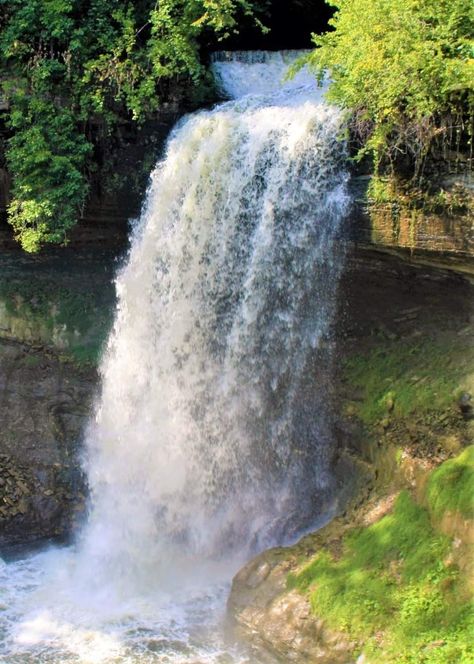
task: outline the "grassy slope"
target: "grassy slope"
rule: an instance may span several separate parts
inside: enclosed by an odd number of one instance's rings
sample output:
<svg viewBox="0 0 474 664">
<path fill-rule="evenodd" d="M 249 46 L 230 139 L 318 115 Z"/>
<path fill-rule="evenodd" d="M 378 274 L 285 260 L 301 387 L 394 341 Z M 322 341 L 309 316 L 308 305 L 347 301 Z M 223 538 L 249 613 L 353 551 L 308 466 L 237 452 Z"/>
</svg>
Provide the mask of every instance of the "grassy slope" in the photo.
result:
<svg viewBox="0 0 474 664">
<path fill-rule="evenodd" d="M 460 377 L 460 367 L 474 367 L 474 347 L 469 339 L 459 336 L 455 340 L 451 339 L 448 353 L 444 342 L 426 339 L 420 341 L 403 339 L 385 343 L 383 349 L 377 348 L 368 353 L 355 356 L 348 361 L 345 370 L 347 381 L 364 390 L 364 399 L 357 407 L 357 415 L 366 425 L 371 425 L 389 411 L 393 411 L 394 417 L 407 417 L 414 413 L 441 412 L 452 405 L 458 391 L 462 391 L 462 377 Z"/>
<path fill-rule="evenodd" d="M 472 389 L 472 376 L 469 372 L 474 364 L 474 348 L 468 335 L 462 330 L 446 339 L 440 335 L 383 340 L 383 345 L 376 343 L 352 355 L 343 370 L 343 382 L 355 396 L 346 406 L 348 415 L 362 422 L 368 439 L 382 456 L 374 462 L 385 466 L 394 454 L 401 477 L 388 479 L 388 485 L 377 488 L 376 493 L 382 497 L 385 490 L 399 492 L 391 511 L 371 525 L 352 529 L 342 537 L 342 544 L 334 549 L 326 546 L 288 578 L 288 586 L 309 595 L 314 614 L 324 619 L 329 628 L 345 633 L 356 645 L 355 654 L 364 653 L 369 664 L 466 664 L 474 661 L 474 614 L 470 570 L 473 553 L 471 545 L 457 537 L 456 524 L 464 523 L 463 538 L 468 531 L 465 520 L 474 518 L 474 445 L 469 446 L 431 471 L 420 485 L 416 479 L 414 495 L 402 487 L 413 486 L 413 477 L 407 482 L 403 477 L 402 459 L 409 446 L 427 467 L 450 454 L 453 450 L 440 451 L 444 437 L 454 434 L 458 445 L 469 440 L 468 423 L 463 421 L 456 402 L 460 392 Z M 409 431 L 416 431 L 410 443 Z"/>
<path fill-rule="evenodd" d="M 460 510 L 464 516 L 473 515 L 474 446 L 470 446 L 455 459 L 447 461 L 430 474 L 427 488 L 425 505 L 417 504 L 406 490 L 400 493 L 390 514 L 366 528 L 354 529 L 344 537 L 342 553 L 336 557 L 325 551 L 319 552 L 309 564 L 288 579 L 288 585 L 309 594 L 314 613 L 325 619 L 330 627 L 347 633 L 358 645 L 356 650 L 365 654 L 370 663 L 425 664 L 466 664 L 474 661 L 473 637 L 474 633 L 474 612 L 467 573 L 459 564 L 455 549 L 458 543 L 438 530 L 437 525 L 445 510 Z"/>
</svg>

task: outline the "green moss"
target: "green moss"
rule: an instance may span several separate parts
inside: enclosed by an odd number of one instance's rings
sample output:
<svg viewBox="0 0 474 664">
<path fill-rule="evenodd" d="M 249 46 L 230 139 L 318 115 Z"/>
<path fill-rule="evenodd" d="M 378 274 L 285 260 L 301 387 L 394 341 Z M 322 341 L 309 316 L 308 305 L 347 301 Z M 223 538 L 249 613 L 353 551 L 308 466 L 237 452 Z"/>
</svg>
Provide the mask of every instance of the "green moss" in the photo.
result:
<svg viewBox="0 0 474 664">
<path fill-rule="evenodd" d="M 99 335 L 88 344 L 72 346 L 68 354 L 62 355 L 66 361 L 71 361 L 79 367 L 93 367 L 98 365 L 100 360 L 105 342 L 108 334 Z"/>
<path fill-rule="evenodd" d="M 395 416 L 406 417 L 415 412 L 419 414 L 444 410 L 453 404 L 455 391 L 459 386 L 465 367 L 474 364 L 474 349 L 464 340 L 460 339 L 455 346 L 451 343 L 448 350 L 444 344 L 427 341 L 410 343 L 405 340 L 385 340 L 383 348 L 355 356 L 348 361 L 344 369 L 345 377 L 347 381 L 364 392 L 364 399 L 357 407 L 357 415 L 367 424 L 372 424 L 382 418 L 391 410 Z"/>
<path fill-rule="evenodd" d="M 65 360 L 72 361 L 79 365 L 96 365 L 112 322 L 113 312 L 113 301 L 107 288 L 95 291 L 86 285 L 78 284 L 66 289 L 51 279 L 30 279 L 20 278 L 5 280 L 0 284 L 0 301 L 3 305 L 6 316 L 5 327 L 11 326 L 20 341 L 41 343 L 59 349 Z M 25 331 L 25 339 L 21 338 L 23 327 Z"/>
<path fill-rule="evenodd" d="M 396 219 L 401 215 L 406 216 L 411 219 L 416 227 L 416 221 L 426 215 L 434 214 L 452 217 L 472 214 L 473 199 L 472 194 L 467 188 L 460 184 L 455 185 L 449 190 L 435 187 L 434 183 L 430 183 L 430 187 L 423 188 L 415 186 L 414 182 L 409 182 L 393 174 L 383 176 L 375 175 L 370 179 L 367 191 L 367 200 L 370 205 L 369 211 L 376 214 L 381 209 L 391 208 L 391 213 Z"/>
<path fill-rule="evenodd" d="M 474 519 L 474 444 L 464 450 L 458 457 L 448 460 L 432 473 L 429 479 L 427 487 L 427 495 L 430 511 L 439 519 L 445 511 L 459 511 L 464 517 Z"/>
<path fill-rule="evenodd" d="M 473 616 L 460 569 L 447 558 L 452 541 L 432 528 L 428 511 L 416 504 L 407 492 L 401 492 L 391 513 L 369 527 L 352 531 L 345 539 L 341 556 L 336 559 L 326 551 L 320 552 L 299 574 L 289 576 L 288 585 L 309 594 L 314 613 L 326 620 L 330 627 L 347 633 L 358 645 L 356 649 L 364 652 L 371 663 L 416 663 L 425 662 L 430 664 L 467 663 L 474 654 L 470 649 L 473 624 Z"/>
<path fill-rule="evenodd" d="M 396 198 L 396 192 L 394 191 L 393 180 L 387 177 L 373 176 L 370 180 L 367 193 L 367 198 L 371 203 L 380 204 L 391 202 Z"/>
<path fill-rule="evenodd" d="M 89 291 L 78 289 L 74 291 L 61 287 L 54 283 L 47 281 L 43 283 L 29 283 L 25 280 L 0 283 L 0 298 L 4 301 L 7 311 L 12 315 L 17 315 L 27 318 L 35 318 L 40 319 L 51 328 L 55 325 L 65 325 L 72 330 L 76 330 L 80 333 L 86 332 L 90 327 L 92 319 L 100 317 L 99 304 Z"/>
<path fill-rule="evenodd" d="M 23 359 L 23 365 L 31 368 L 35 368 L 41 364 L 41 358 L 36 355 L 26 355 Z"/>
</svg>

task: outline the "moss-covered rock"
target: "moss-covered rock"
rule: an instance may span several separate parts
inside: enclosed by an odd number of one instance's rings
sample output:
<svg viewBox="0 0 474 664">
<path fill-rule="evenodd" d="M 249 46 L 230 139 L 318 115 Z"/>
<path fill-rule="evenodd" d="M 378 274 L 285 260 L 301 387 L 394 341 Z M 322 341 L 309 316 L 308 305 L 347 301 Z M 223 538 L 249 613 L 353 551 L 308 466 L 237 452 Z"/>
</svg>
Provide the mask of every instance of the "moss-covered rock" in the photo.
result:
<svg viewBox="0 0 474 664">
<path fill-rule="evenodd" d="M 385 497 L 375 496 L 293 547 L 266 552 L 250 563 L 234 579 L 229 606 L 240 628 L 262 645 L 295 662 L 349 662 L 362 661 L 372 664 L 468 664 L 474 656 L 471 636 L 474 625 L 472 585 L 472 568 L 473 544 L 462 539 L 465 531 L 454 523 L 448 535 L 443 528 L 439 504 L 433 503 L 433 490 L 442 495 L 449 483 L 449 492 L 455 491 L 458 479 L 463 493 L 465 482 L 470 482 L 471 496 L 474 487 L 466 475 L 474 447 L 428 473 L 424 494 L 418 498 L 406 489 Z M 453 466 L 464 469 L 454 479 Z M 454 507 L 448 500 L 444 507 L 446 513 Z M 284 631 L 285 619 L 291 627 Z M 301 620 L 295 620 L 295 615 L 303 616 Z"/>
<path fill-rule="evenodd" d="M 363 252 L 352 254 L 340 289 L 341 303 L 336 329 L 334 399 L 336 448 L 335 463 L 339 517 L 290 548 L 266 551 L 244 567 L 234 579 L 228 607 L 241 634 L 274 653 L 283 662 L 334 662 L 376 664 L 440 664 L 471 661 L 473 550 L 473 525 L 471 515 L 472 465 L 473 422 L 466 407 L 471 401 L 461 395 L 474 394 L 473 375 L 474 363 L 472 317 L 473 290 L 469 281 L 448 272 L 424 268 L 393 259 Z"/>
<path fill-rule="evenodd" d="M 431 474 L 427 484 L 427 498 L 430 511 L 436 519 L 441 519 L 447 511 L 458 512 L 466 519 L 474 520 L 474 445 L 471 445 L 458 456 L 445 462 Z"/>
<path fill-rule="evenodd" d="M 454 540 L 440 532 L 433 524 L 428 510 L 415 502 L 408 492 L 404 491 L 397 496 L 391 512 L 368 527 L 351 530 L 340 540 L 341 552 L 336 556 L 326 549 L 321 550 L 305 567 L 288 576 L 288 587 L 298 589 L 309 596 L 313 613 L 325 622 L 330 629 L 338 630 L 354 643 L 354 657 L 363 653 L 367 661 L 375 663 L 468 663 L 474 655 L 471 640 L 474 618 L 471 593 L 467 589 L 465 573 L 455 561 L 452 552 L 457 546 Z M 444 463 L 431 477 L 443 470 Z"/>
<path fill-rule="evenodd" d="M 453 335 L 449 340 L 430 337 L 416 338 L 385 339 L 378 346 L 350 357 L 345 364 L 345 379 L 362 392 L 363 399 L 353 405 L 355 414 L 367 425 L 372 425 L 386 418 L 410 418 L 415 412 L 417 416 L 435 414 L 439 418 L 456 408 L 459 393 L 470 385 L 472 368 L 474 364 L 474 347 L 470 328 L 466 328 L 463 334 Z"/>
<path fill-rule="evenodd" d="M 80 519 L 84 506 L 86 487 L 80 464 L 83 428 L 90 415 L 97 379 L 96 364 L 113 316 L 114 292 L 112 277 L 114 266 L 113 253 L 97 251 L 82 255 L 65 250 L 65 254 L 53 253 L 31 257 L 7 251 L 0 256 L 0 404 L 0 549 L 53 537 L 66 538 Z"/>
<path fill-rule="evenodd" d="M 45 346 L 55 350 L 64 359 L 80 365 L 96 365 L 113 319 L 114 301 L 114 290 L 112 282 L 114 259 L 113 253 L 100 252 L 91 253 L 85 258 L 65 250 L 65 255 L 50 254 L 39 258 L 23 256 L 17 261 L 15 256 L 7 253 L 0 256 L 0 266 L 4 277 L 0 282 L 0 338 L 13 340 L 22 343 Z"/>
<path fill-rule="evenodd" d="M 406 254 L 423 263 L 438 263 L 472 275 L 474 271 L 474 201 L 472 172 L 464 169 L 465 165 L 444 162 L 440 173 L 432 175 L 422 188 L 417 188 L 396 177 L 378 177 L 367 175 L 353 177 L 352 186 L 356 203 L 356 212 L 353 233 L 358 240 L 369 244 L 382 251 Z M 451 166 L 451 173 L 446 172 L 447 166 Z"/>
</svg>

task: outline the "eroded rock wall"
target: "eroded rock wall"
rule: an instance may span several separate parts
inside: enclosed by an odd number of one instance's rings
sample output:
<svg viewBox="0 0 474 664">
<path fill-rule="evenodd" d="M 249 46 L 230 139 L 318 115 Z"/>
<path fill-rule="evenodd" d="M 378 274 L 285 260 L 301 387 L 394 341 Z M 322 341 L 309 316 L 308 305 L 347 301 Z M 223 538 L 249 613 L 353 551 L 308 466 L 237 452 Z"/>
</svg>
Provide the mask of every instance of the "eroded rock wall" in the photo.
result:
<svg viewBox="0 0 474 664">
<path fill-rule="evenodd" d="M 0 546 L 1 550 L 47 538 L 67 538 L 82 517 L 87 490 L 81 468 L 82 438 L 85 424 L 92 413 L 94 397 L 98 388 L 97 362 L 112 321 L 114 305 L 113 273 L 118 266 L 116 253 L 108 251 L 81 251 L 69 249 L 30 257 L 14 250 L 4 251 L 0 256 L 1 281 L 0 286 Z"/>
<path fill-rule="evenodd" d="M 79 368 L 58 358 L 57 354 L 46 349 L 7 340 L 0 340 L 0 548 L 52 537 L 67 537 L 74 525 L 78 523 L 83 510 L 86 490 L 80 464 L 81 442 L 84 423 L 89 415 L 96 384 L 96 372 L 92 369 Z"/>
</svg>

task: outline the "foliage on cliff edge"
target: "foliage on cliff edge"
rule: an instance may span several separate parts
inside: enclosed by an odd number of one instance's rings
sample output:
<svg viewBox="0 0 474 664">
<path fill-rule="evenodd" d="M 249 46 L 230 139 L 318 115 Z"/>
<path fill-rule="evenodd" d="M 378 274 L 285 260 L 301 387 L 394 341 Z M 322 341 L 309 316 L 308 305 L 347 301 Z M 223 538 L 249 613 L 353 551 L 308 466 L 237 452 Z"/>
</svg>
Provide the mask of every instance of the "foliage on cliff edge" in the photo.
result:
<svg viewBox="0 0 474 664">
<path fill-rule="evenodd" d="M 328 98 L 352 112 L 352 127 L 363 146 L 358 156 L 371 152 L 376 167 L 393 168 L 402 165 L 415 179 L 421 175 L 426 156 L 433 147 L 464 149 L 472 154 L 474 102 L 474 5 L 466 0 L 332 0 L 326 0 L 338 10 L 330 22 L 334 30 L 321 36 L 314 35 L 315 49 L 307 60 L 321 79 L 326 72 L 332 81 Z"/>
<path fill-rule="evenodd" d="M 105 132 L 111 132 L 118 121 L 128 118 L 138 121 L 154 111 L 166 97 L 169 84 L 179 78 L 186 87 L 196 86 L 206 75 L 199 56 L 200 39 L 219 39 L 237 30 L 239 17 L 252 13 L 255 2 L 247 0 L 141 0 L 134 2 L 127 0 L 0 0 L 0 58 L 2 94 L 10 105 L 9 124 L 12 135 L 7 146 L 7 163 L 13 178 L 13 194 L 8 213 L 16 236 L 26 251 L 37 251 L 44 242 L 62 243 L 82 210 L 88 193 L 88 177 L 96 165 L 92 136 L 94 125 L 100 124 Z"/>
</svg>

